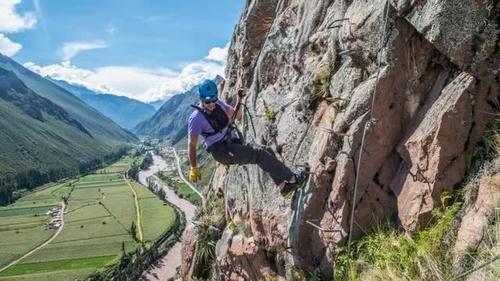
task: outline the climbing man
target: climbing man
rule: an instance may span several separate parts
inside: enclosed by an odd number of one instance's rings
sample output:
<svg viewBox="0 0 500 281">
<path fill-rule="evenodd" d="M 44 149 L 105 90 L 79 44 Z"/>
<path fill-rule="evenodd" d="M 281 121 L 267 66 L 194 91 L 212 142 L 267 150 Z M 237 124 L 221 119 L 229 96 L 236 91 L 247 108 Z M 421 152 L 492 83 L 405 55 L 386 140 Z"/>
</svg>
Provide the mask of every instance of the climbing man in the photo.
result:
<svg viewBox="0 0 500 281">
<path fill-rule="evenodd" d="M 260 146 L 243 143 L 230 121 L 240 117 L 241 113 L 240 107 L 236 106 L 238 113 L 233 107 L 218 99 L 218 90 L 216 84 L 211 80 L 205 80 L 199 87 L 199 92 L 200 104 L 191 106 L 196 109 L 189 118 L 188 131 L 189 138 L 188 143 L 188 151 L 191 168 L 189 178 L 191 182 L 197 182 L 201 177 L 201 172 L 197 165 L 196 151 L 198 139 L 200 135 L 203 137 L 204 145 L 207 150 L 214 158 L 218 162 L 225 165 L 237 164 L 241 165 L 248 164 L 256 164 L 263 170 L 269 174 L 280 191 L 283 197 L 288 198 L 298 186 L 301 186 L 307 178 L 308 170 L 307 166 L 299 166 L 296 173 L 292 172 L 285 164 L 278 160 L 271 149 Z M 237 103 L 241 103 L 244 98 L 238 94 Z"/>
</svg>

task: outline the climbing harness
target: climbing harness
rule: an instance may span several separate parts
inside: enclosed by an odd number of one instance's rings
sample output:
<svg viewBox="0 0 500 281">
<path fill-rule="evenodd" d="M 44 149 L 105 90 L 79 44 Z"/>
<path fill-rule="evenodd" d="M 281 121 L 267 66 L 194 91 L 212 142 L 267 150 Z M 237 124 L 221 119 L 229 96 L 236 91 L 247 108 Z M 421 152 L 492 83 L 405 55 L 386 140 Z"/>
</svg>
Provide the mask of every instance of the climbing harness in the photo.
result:
<svg viewBox="0 0 500 281">
<path fill-rule="evenodd" d="M 203 137 L 209 137 L 217 134 L 223 131 L 229 124 L 229 119 L 227 115 L 221 107 L 217 104 L 215 104 L 215 109 L 211 111 L 203 109 L 196 105 L 190 105 L 194 108 L 200 112 L 208 122 L 212 128 L 214 132 L 202 132 Z"/>
</svg>

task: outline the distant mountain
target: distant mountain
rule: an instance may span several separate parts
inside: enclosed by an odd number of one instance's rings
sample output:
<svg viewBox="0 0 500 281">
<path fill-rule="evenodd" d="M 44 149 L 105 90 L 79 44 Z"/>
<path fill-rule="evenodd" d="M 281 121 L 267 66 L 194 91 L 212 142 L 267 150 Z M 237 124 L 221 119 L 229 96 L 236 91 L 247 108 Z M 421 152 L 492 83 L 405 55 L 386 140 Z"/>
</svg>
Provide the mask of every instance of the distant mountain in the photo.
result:
<svg viewBox="0 0 500 281">
<path fill-rule="evenodd" d="M 147 103 L 152 106 L 157 110 L 165 103 L 165 100 L 158 100 L 153 102 Z"/>
<path fill-rule="evenodd" d="M 73 85 L 65 81 L 50 79 L 56 84 L 60 86 L 76 96 L 115 122 L 122 127 L 127 129 L 131 129 L 141 122 L 153 116 L 156 111 L 154 106 L 127 97 L 110 94 L 104 94 L 96 93 L 82 86 Z"/>
<path fill-rule="evenodd" d="M 128 142 L 133 142 L 137 141 L 137 137 L 131 133 L 125 130 L 120 127 L 110 119 L 99 112 L 63 88 L 25 68 L 13 60 L 0 54 L 0 68 L 13 72 L 26 86 L 37 94 L 48 99 L 48 100 L 64 109 L 73 118 L 83 126 L 96 138 L 117 143 Z"/>
<path fill-rule="evenodd" d="M 77 174 L 86 169 L 94 166 L 117 151 L 117 143 L 108 141 L 86 127 L 65 109 L 46 98 L 39 95 L 18 78 L 16 74 L 0 67 L 0 191 L 0 204 L 7 203 L 11 200 L 12 194 L 15 190 L 23 188 L 30 188 L 46 182 Z"/>
<path fill-rule="evenodd" d="M 140 136 L 147 136 L 155 138 L 168 139 L 172 144 L 176 144 L 186 138 L 187 134 L 187 122 L 190 115 L 194 109 L 190 105 L 198 102 L 198 86 L 195 86 L 189 91 L 172 97 L 164 103 L 160 109 L 156 112 L 154 116 L 149 119 L 138 124 L 132 131 Z M 222 82 L 224 78 L 217 76 L 214 80 L 218 85 Z"/>
</svg>

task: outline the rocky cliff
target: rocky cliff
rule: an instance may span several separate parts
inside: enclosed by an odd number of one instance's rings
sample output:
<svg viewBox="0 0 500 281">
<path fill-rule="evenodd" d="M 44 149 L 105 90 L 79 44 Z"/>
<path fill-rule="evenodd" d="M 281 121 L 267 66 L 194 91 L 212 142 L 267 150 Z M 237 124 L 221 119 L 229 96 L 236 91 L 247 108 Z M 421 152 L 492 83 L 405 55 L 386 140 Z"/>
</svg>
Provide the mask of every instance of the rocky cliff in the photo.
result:
<svg viewBox="0 0 500 281">
<path fill-rule="evenodd" d="M 390 217 L 411 234 L 427 223 L 443 192 L 452 190 L 463 178 L 466 171 L 466 155 L 474 149 L 488 125 L 498 111 L 500 51 L 500 4 L 493 0 L 419 0 L 372 0 L 248 0 L 234 33 L 229 52 L 224 95 L 230 99 L 242 88 L 248 88 L 247 109 L 241 124 L 248 141 L 273 147 L 281 159 L 290 166 L 305 162 L 310 163 L 313 175 L 307 188 L 291 202 L 281 198 L 269 177 L 254 166 L 219 167 L 212 186 L 223 193 L 228 224 L 217 244 L 212 278 L 218 280 L 265 280 L 269 278 L 289 278 L 292 266 L 308 270 L 319 269 L 324 279 L 329 279 L 339 246 L 351 237 L 356 240 L 371 225 Z M 184 279 L 193 271 L 193 243 L 185 245 Z"/>
</svg>

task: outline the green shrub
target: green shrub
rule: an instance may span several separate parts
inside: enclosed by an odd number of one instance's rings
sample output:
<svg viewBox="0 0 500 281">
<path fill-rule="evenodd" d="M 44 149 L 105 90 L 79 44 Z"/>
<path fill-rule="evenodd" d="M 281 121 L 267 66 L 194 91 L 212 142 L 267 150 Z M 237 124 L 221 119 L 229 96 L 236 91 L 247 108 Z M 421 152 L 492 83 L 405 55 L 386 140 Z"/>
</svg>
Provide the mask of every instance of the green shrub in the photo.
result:
<svg viewBox="0 0 500 281">
<path fill-rule="evenodd" d="M 271 106 L 267 105 L 265 101 L 263 101 L 264 105 L 265 113 L 266 118 L 270 121 L 273 122 L 276 120 L 276 113 Z"/>
<path fill-rule="evenodd" d="M 324 98 L 328 96 L 329 95 L 330 79 L 330 75 L 331 74 L 326 71 L 321 71 L 316 74 L 316 75 L 312 82 L 312 91 L 314 98 Z"/>
<path fill-rule="evenodd" d="M 397 230 L 395 226 L 389 223 L 377 226 L 360 240 L 350 245 L 345 246 L 341 249 L 334 266 L 334 280 L 363 280 L 365 274 L 379 276 L 385 280 L 442 280 L 451 277 L 451 262 L 447 253 L 448 249 L 445 238 L 460 207 L 461 202 L 456 202 L 449 207 L 437 208 L 433 213 L 433 225 L 416 233 L 413 237 L 406 233 Z"/>
</svg>

